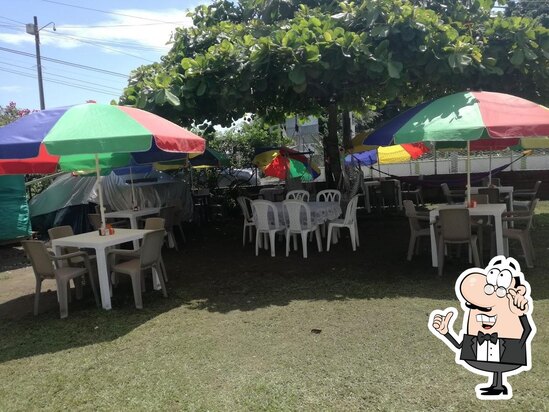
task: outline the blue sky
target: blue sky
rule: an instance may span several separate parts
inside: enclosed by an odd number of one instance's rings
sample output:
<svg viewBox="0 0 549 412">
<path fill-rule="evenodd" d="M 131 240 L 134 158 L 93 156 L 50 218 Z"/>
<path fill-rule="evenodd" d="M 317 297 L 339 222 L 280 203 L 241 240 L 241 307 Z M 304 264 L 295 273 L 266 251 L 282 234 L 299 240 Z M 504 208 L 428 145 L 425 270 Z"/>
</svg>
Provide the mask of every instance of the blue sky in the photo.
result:
<svg viewBox="0 0 549 412">
<path fill-rule="evenodd" d="M 190 25 L 190 19 L 186 17 L 187 11 L 208 0 L 163 0 L 159 1 L 141 0 L 130 1 L 112 0 L 97 0 L 90 2 L 71 0 L 0 0 L 0 105 L 4 106 L 14 100 L 19 108 L 40 109 L 36 64 L 34 36 L 25 32 L 25 23 L 33 23 L 33 16 L 37 16 L 39 28 L 45 26 L 40 33 L 45 102 L 47 108 L 83 103 L 87 100 L 94 100 L 100 103 L 107 103 L 119 97 L 127 82 L 127 77 L 132 69 L 156 61 L 169 50 L 167 43 L 175 27 Z M 61 64 L 48 59 L 62 60 Z M 55 22 L 56 32 L 53 27 L 49 22 Z M 74 63 L 88 68 L 75 67 Z"/>
</svg>

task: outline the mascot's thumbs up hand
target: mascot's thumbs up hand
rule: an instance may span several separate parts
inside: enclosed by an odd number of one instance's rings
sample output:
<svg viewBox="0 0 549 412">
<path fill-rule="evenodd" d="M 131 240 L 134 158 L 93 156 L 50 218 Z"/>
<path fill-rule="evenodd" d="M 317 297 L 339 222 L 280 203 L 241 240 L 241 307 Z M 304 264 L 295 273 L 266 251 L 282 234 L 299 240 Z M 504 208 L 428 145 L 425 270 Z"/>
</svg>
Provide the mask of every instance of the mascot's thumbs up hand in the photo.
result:
<svg viewBox="0 0 549 412">
<path fill-rule="evenodd" d="M 441 314 L 437 314 L 433 317 L 433 321 L 432 325 L 434 329 L 438 331 L 440 334 L 444 335 L 449 332 L 448 331 L 448 325 L 454 314 L 455 313 L 451 310 L 447 310 L 446 313 Z"/>
</svg>

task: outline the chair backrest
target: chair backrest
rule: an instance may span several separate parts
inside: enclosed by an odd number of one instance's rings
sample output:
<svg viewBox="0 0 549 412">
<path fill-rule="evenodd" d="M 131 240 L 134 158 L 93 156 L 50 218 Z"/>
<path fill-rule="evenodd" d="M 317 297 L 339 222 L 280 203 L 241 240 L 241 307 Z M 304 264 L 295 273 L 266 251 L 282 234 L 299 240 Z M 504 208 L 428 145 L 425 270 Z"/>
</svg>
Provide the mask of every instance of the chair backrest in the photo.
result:
<svg viewBox="0 0 549 412">
<path fill-rule="evenodd" d="M 403 205 L 405 210 L 405 214 L 408 218 L 411 229 L 416 231 L 421 229 L 421 226 L 417 218 L 417 212 L 415 208 L 415 206 L 412 200 L 406 199 L 407 200 L 403 200 Z"/>
<path fill-rule="evenodd" d="M 140 263 L 142 268 L 149 267 L 160 259 L 162 246 L 163 246 L 165 234 L 166 233 L 164 229 L 160 229 L 149 232 L 144 235 L 142 245 L 140 249 Z"/>
<path fill-rule="evenodd" d="M 101 225 L 101 219 L 100 214 L 96 214 L 88 214 L 88 219 L 94 230 L 96 230 L 100 229 Z"/>
<path fill-rule="evenodd" d="M 240 196 L 236 198 L 239 205 L 241 209 L 246 222 L 252 222 L 253 220 L 252 201 L 253 200 L 249 198 L 244 196 Z"/>
<path fill-rule="evenodd" d="M 256 227 L 257 231 L 267 231 L 271 229 L 281 227 L 280 223 L 277 209 L 273 202 L 259 199 L 252 202 L 253 213 L 253 217 Z"/>
<path fill-rule="evenodd" d="M 387 200 L 396 200 L 397 196 L 397 182 L 396 182 L 392 180 L 384 180 L 380 181 L 380 192 L 383 198 Z"/>
<path fill-rule="evenodd" d="M 341 193 L 339 190 L 333 189 L 325 189 L 327 190 L 322 190 L 316 194 L 316 201 L 321 202 L 338 202 L 338 204 L 341 200 Z"/>
<path fill-rule="evenodd" d="M 37 240 L 26 240 L 21 242 L 26 253 L 31 262 L 35 275 L 38 279 L 43 278 L 55 278 L 55 270 L 51 259 L 44 242 Z"/>
<path fill-rule="evenodd" d="M 453 241 L 468 241 L 471 237 L 471 224 L 469 210 L 466 208 L 457 208 L 455 209 L 443 209 L 439 211 L 439 223 L 441 227 L 441 235 L 444 240 Z"/>
<path fill-rule="evenodd" d="M 471 194 L 471 199 L 472 201 L 476 201 L 477 204 L 488 204 L 489 202 L 489 196 L 486 194 Z"/>
<path fill-rule="evenodd" d="M 542 183 L 542 181 L 536 181 L 535 186 L 534 184 L 533 192 L 535 192 L 535 197 L 536 197 L 539 191 L 540 187 Z"/>
<path fill-rule="evenodd" d="M 170 206 L 166 207 L 162 207 L 159 212 L 159 217 L 164 219 L 165 228 L 170 231 L 173 226 L 174 226 L 174 216 L 176 208 L 173 206 Z"/>
<path fill-rule="evenodd" d="M 50 239 L 57 239 L 65 237 L 74 235 L 72 227 L 68 225 L 60 226 L 48 229 L 48 234 Z M 68 247 L 68 246 L 63 248 L 64 253 L 71 253 L 79 251 L 79 248 L 75 247 Z"/>
<path fill-rule="evenodd" d="M 532 226 L 535 209 L 539 200 L 537 197 L 536 199 L 532 200 L 530 204 L 529 213 L 529 220 L 527 221 L 526 230 L 530 230 Z"/>
<path fill-rule="evenodd" d="M 491 180 L 489 176 L 485 176 L 481 181 L 483 186 L 487 186 L 491 184 L 491 185 L 496 186 L 501 186 L 501 179 L 499 178 L 492 177 Z"/>
<path fill-rule="evenodd" d="M 286 195 L 286 199 L 289 200 L 295 199 L 296 200 L 301 200 L 306 202 L 310 200 L 309 199 L 310 195 L 308 191 L 304 190 L 290 190 Z"/>
<path fill-rule="evenodd" d="M 488 202 L 493 204 L 494 203 L 500 203 L 500 193 L 498 188 L 481 188 L 478 190 L 478 194 L 488 195 Z"/>
<path fill-rule="evenodd" d="M 352 197 L 347 206 L 345 215 L 344 222 L 345 225 L 349 225 L 355 222 L 356 220 L 356 213 L 358 201 L 358 195 L 356 195 Z"/>
<path fill-rule="evenodd" d="M 144 230 L 157 230 L 164 229 L 165 227 L 165 221 L 163 218 L 157 217 L 150 217 L 145 220 Z"/>
<path fill-rule="evenodd" d="M 307 229 L 311 228 L 311 214 L 310 207 L 304 201 L 298 200 L 285 200 L 283 202 L 284 214 L 287 226 L 291 231 L 300 231 L 303 229 Z"/>
</svg>

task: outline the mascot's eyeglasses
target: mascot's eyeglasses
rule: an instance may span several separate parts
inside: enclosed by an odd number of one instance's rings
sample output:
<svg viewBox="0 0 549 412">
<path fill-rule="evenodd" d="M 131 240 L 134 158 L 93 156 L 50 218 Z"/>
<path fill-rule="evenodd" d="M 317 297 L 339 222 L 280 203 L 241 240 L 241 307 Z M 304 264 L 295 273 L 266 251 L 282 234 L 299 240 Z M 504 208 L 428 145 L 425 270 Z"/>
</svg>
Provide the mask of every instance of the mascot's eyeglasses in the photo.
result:
<svg viewBox="0 0 549 412">
<path fill-rule="evenodd" d="M 484 288 L 484 290 L 485 294 L 490 295 L 492 295 L 495 291 L 497 296 L 501 298 L 505 297 L 507 293 L 507 289 L 502 286 L 500 286 L 496 288 L 494 285 L 490 284 L 486 284 Z"/>
</svg>

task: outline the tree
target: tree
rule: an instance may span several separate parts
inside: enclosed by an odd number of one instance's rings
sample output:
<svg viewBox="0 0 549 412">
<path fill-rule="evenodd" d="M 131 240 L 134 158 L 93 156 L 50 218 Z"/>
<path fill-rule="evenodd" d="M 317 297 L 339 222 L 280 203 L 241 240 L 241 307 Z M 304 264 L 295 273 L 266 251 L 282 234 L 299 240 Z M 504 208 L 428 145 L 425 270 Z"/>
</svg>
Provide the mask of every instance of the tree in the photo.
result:
<svg viewBox="0 0 549 412">
<path fill-rule="evenodd" d="M 12 101 L 6 106 L 0 106 L 0 126 L 6 125 L 32 112 L 28 109 L 23 109 L 17 108 L 16 103 Z"/>
<path fill-rule="evenodd" d="M 340 171 L 337 115 L 340 111 L 374 109 L 396 101 L 405 107 L 426 99 L 469 88 L 510 91 L 547 98 L 543 92 L 548 83 L 547 58 L 549 51 L 548 30 L 529 18 L 497 16 L 491 19 L 490 12 L 494 2 L 490 0 L 470 0 L 466 2 L 423 0 L 383 0 L 352 3 L 317 0 L 241 0 L 238 4 L 220 0 L 209 6 L 198 6 L 192 14 L 194 27 L 177 30 L 172 48 L 159 64 L 144 66 L 133 73 L 121 102 L 146 108 L 183 124 L 196 120 L 208 119 L 215 123 L 226 124 L 248 112 L 254 112 L 271 122 L 280 121 L 289 113 L 326 115 L 328 135 L 325 141 L 328 180 L 337 181 Z"/>
</svg>

